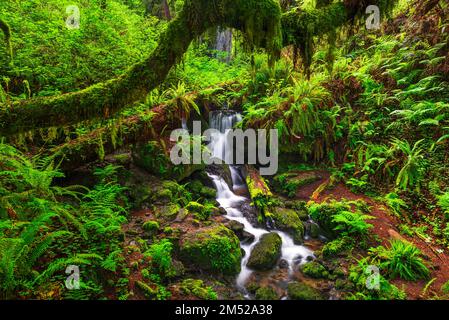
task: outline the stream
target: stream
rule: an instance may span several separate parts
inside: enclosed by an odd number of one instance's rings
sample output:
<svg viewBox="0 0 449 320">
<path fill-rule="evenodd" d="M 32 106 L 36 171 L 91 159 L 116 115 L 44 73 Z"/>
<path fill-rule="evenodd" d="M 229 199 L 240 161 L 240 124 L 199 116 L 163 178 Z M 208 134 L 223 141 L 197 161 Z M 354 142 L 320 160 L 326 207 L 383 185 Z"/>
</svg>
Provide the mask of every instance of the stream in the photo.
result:
<svg viewBox="0 0 449 320">
<path fill-rule="evenodd" d="M 237 288 L 244 293 L 246 298 L 249 298 L 245 286 L 249 278 L 254 271 L 248 268 L 247 264 L 253 248 L 259 241 L 262 235 L 271 232 L 275 232 L 282 238 L 282 251 L 281 258 L 288 263 L 289 275 L 292 275 L 298 266 L 307 262 L 307 259 L 313 258 L 313 252 L 306 247 L 301 245 L 295 245 L 293 239 L 288 234 L 278 230 L 271 230 L 267 228 L 256 227 L 247 219 L 241 209 L 242 205 L 249 205 L 252 201 L 247 197 L 238 195 L 233 191 L 247 187 L 241 174 L 238 166 L 229 165 L 233 186 L 233 190 L 223 178 L 215 174 L 208 173 L 216 188 L 217 192 L 217 201 L 225 210 L 227 219 L 236 221 L 244 225 L 244 230 L 254 236 L 254 241 L 247 243 L 241 242 L 241 248 L 244 250 L 245 254 L 241 262 L 241 271 L 237 277 L 236 282 Z M 224 159 L 224 154 L 226 146 L 226 142 L 225 133 L 227 129 L 232 129 L 236 123 L 241 122 L 241 116 L 237 113 L 228 111 L 224 112 L 219 111 L 210 113 L 210 127 L 218 130 L 221 132 L 213 137 L 210 145 L 211 153 L 215 156 Z"/>
</svg>

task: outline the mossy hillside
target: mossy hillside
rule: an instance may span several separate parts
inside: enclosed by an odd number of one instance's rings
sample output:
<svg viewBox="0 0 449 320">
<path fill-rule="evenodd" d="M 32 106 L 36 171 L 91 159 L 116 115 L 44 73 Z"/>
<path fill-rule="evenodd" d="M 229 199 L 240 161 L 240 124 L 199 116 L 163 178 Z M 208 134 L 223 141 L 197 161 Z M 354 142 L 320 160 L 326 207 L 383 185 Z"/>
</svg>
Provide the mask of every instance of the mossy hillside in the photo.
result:
<svg viewBox="0 0 449 320">
<path fill-rule="evenodd" d="M 270 270 L 275 266 L 281 255 L 281 251 L 282 241 L 281 237 L 276 233 L 269 233 L 263 235 L 253 249 L 247 264 L 249 268 L 257 270 Z"/>
<path fill-rule="evenodd" d="M 295 210 L 280 207 L 276 207 L 270 210 L 271 215 L 270 216 L 274 222 L 275 227 L 280 230 L 284 231 L 291 234 L 295 242 L 299 244 L 303 243 L 305 230 L 304 225 Z"/>
<path fill-rule="evenodd" d="M 235 234 L 230 230 L 222 225 L 217 225 L 193 231 L 187 234 L 181 239 L 180 246 L 180 258 L 186 263 L 198 268 L 228 275 L 236 275 L 240 270 L 240 263 L 242 255 L 239 241 Z"/>
</svg>

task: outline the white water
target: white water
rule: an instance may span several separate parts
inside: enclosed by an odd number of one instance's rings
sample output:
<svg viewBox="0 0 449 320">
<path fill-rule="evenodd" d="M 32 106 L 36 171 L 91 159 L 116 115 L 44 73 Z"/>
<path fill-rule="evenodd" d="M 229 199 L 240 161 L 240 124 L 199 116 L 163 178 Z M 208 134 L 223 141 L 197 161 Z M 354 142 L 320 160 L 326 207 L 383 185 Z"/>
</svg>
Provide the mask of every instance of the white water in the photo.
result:
<svg viewBox="0 0 449 320">
<path fill-rule="evenodd" d="M 296 266 L 305 263 L 307 257 L 313 257 L 313 252 L 304 246 L 295 245 L 292 238 L 286 233 L 276 230 L 267 231 L 266 229 L 254 227 L 250 222 L 243 214 L 240 209 L 242 202 L 251 202 L 248 198 L 236 195 L 222 178 L 216 175 L 209 174 L 217 190 L 217 200 L 226 211 L 226 218 L 242 223 L 245 231 L 255 236 L 254 242 L 249 244 L 241 243 L 241 247 L 245 253 L 241 263 L 241 271 L 236 280 L 238 287 L 245 291 L 245 285 L 253 271 L 246 266 L 254 246 L 259 242 L 261 236 L 270 232 L 276 232 L 282 238 L 281 259 L 287 261 L 289 268 L 289 273 L 293 272 Z M 225 148 L 224 142 L 225 140 L 224 134 L 225 130 L 233 127 L 242 118 L 237 114 L 226 115 L 224 114 L 216 113 L 211 116 L 210 126 L 221 131 L 221 136 L 212 141 L 218 142 L 210 145 L 211 151 L 214 155 L 222 155 Z M 236 167 L 230 166 L 231 175 L 234 188 L 240 188 L 245 185 L 241 176 Z"/>
</svg>

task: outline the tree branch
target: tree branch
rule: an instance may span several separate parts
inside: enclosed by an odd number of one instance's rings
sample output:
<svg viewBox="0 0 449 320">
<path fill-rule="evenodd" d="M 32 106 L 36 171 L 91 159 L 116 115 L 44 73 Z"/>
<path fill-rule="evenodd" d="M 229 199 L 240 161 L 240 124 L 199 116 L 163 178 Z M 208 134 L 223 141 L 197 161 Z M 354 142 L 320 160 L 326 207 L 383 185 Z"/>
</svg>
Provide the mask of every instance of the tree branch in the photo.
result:
<svg viewBox="0 0 449 320">
<path fill-rule="evenodd" d="M 81 122 L 89 119 L 106 118 L 141 99 L 150 91 L 162 83 L 172 66 L 179 61 L 188 48 L 193 39 L 199 36 L 209 28 L 215 26 L 226 26 L 241 30 L 248 35 L 248 41 L 256 46 L 264 47 L 274 53 L 281 48 L 280 17 L 280 7 L 276 0 L 187 0 L 180 14 L 170 22 L 166 30 L 161 36 L 158 46 L 149 56 L 146 60 L 136 64 L 122 76 L 90 87 L 80 91 L 53 97 L 38 98 L 16 102 L 0 109 L 0 135 L 9 135 L 38 128 L 69 125 Z"/>
</svg>

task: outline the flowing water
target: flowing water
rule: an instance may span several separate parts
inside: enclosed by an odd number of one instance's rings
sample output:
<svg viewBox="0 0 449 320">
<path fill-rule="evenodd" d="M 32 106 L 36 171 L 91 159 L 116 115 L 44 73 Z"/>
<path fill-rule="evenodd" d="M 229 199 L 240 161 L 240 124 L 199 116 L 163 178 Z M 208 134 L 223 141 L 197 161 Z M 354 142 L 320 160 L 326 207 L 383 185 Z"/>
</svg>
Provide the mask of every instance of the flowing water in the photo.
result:
<svg viewBox="0 0 449 320">
<path fill-rule="evenodd" d="M 238 167 L 230 165 L 230 169 L 233 186 L 233 190 L 231 188 L 222 177 L 212 174 L 208 174 L 212 180 L 217 190 L 217 200 L 226 211 L 226 218 L 239 222 L 244 225 L 244 230 L 254 236 L 254 241 L 251 243 L 241 243 L 241 247 L 245 253 L 241 263 L 241 271 L 236 280 L 238 288 L 245 292 L 245 285 L 253 271 L 246 266 L 254 246 L 259 242 L 261 236 L 270 232 L 276 232 L 282 238 L 282 251 L 281 258 L 287 262 L 289 267 L 289 273 L 292 273 L 298 265 L 305 263 L 307 258 L 313 257 L 313 252 L 304 246 L 294 244 L 292 237 L 285 233 L 278 230 L 270 230 L 254 226 L 244 215 L 241 209 L 243 203 L 249 204 L 251 200 L 245 196 L 236 195 L 233 191 L 241 188 L 246 186 L 243 178 Z M 225 131 L 231 128 L 242 119 L 238 113 L 229 112 L 214 112 L 210 114 L 210 127 L 220 131 L 221 133 L 212 138 L 212 142 L 209 146 L 213 155 L 214 155 L 224 160 L 224 151 L 226 147 Z"/>
</svg>

